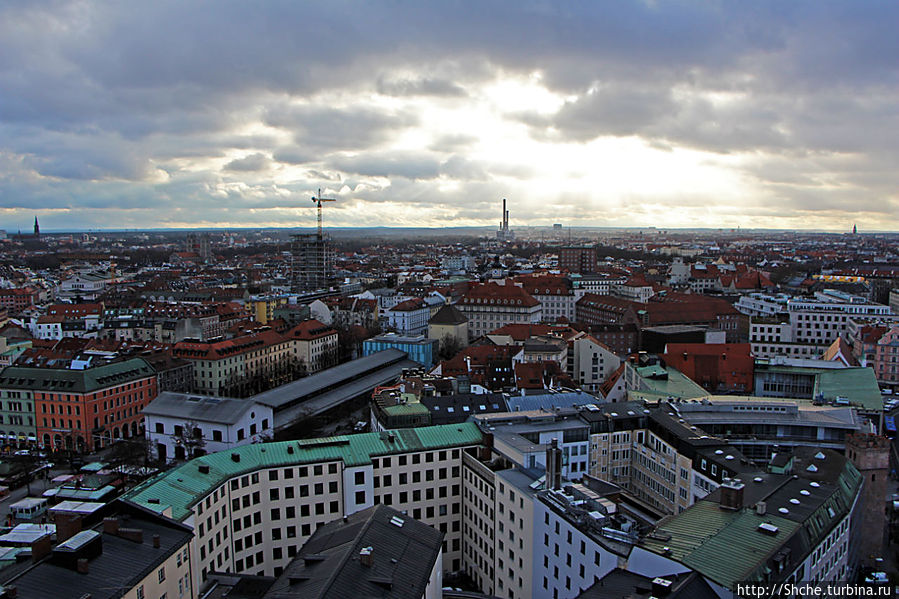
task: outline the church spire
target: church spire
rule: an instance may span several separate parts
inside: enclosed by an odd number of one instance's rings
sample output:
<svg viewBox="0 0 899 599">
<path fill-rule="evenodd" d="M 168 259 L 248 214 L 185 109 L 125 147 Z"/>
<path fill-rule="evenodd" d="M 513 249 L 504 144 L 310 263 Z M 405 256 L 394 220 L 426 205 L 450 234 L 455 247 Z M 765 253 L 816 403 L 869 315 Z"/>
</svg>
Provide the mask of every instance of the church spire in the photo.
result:
<svg viewBox="0 0 899 599">
<path fill-rule="evenodd" d="M 40 234 L 40 230 L 37 216 L 35 216 L 34 227 L 34 236 L 39 238 Z"/>
</svg>

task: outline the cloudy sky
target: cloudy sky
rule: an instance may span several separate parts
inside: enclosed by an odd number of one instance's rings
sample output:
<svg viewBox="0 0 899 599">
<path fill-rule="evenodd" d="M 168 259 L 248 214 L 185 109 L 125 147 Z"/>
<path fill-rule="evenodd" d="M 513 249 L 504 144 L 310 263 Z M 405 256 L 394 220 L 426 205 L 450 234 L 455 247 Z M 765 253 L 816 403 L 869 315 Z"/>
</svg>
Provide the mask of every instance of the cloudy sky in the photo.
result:
<svg viewBox="0 0 899 599">
<path fill-rule="evenodd" d="M 894 230 L 899 216 L 899 4 L 892 2 L 810 2 L 522 1 L 239 2 L 187 1 L 118 2 L 7 0 L 0 5 L 0 227 L 28 229 L 36 213 L 45 229 L 174 227 L 311 226 L 316 216 L 309 197 L 318 189 L 339 200 L 325 208 L 326 226 L 495 225 L 502 197 L 509 198 L 513 225 L 753 227 Z"/>
</svg>

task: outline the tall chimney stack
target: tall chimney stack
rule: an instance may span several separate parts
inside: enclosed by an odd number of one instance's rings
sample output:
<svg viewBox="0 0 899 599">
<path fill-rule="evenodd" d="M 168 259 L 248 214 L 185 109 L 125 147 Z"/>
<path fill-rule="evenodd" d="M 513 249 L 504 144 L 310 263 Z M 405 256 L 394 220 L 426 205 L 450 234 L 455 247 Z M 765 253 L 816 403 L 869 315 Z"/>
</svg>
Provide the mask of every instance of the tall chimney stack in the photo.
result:
<svg viewBox="0 0 899 599">
<path fill-rule="evenodd" d="M 545 483 L 548 488 L 554 490 L 561 489 L 562 465 L 562 450 L 558 446 L 558 439 L 552 439 L 550 444 L 546 450 L 546 468 Z"/>
</svg>

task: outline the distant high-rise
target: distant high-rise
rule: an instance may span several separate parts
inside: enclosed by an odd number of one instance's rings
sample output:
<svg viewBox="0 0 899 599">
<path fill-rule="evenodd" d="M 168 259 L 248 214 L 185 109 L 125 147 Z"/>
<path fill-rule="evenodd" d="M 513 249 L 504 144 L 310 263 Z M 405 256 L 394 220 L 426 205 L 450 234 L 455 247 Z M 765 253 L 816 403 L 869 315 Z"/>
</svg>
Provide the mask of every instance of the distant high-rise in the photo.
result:
<svg viewBox="0 0 899 599">
<path fill-rule="evenodd" d="M 514 239 L 514 232 L 509 229 L 509 212 L 506 208 L 506 198 L 503 199 L 502 218 L 496 236 L 498 240 L 507 241 Z"/>
<path fill-rule="evenodd" d="M 186 251 L 194 253 L 205 261 L 208 261 L 210 257 L 210 240 L 208 234 L 193 233 L 189 233 L 187 237 L 187 244 Z"/>
<path fill-rule="evenodd" d="M 595 247 L 565 247 L 559 249 L 559 268 L 572 273 L 595 273 L 597 268 L 597 253 Z"/>
<path fill-rule="evenodd" d="M 297 292 L 312 291 L 329 288 L 334 279 L 334 265 L 335 253 L 329 237 L 305 234 L 292 235 L 291 250 L 291 266 L 290 273 L 292 290 Z"/>
</svg>

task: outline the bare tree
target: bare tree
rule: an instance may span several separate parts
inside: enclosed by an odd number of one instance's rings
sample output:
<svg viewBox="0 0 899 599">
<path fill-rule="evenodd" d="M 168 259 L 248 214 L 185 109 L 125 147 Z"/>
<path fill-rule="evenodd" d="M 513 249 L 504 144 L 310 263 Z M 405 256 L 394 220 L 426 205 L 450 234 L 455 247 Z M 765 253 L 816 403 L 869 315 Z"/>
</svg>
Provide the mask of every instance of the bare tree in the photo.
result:
<svg viewBox="0 0 899 599">
<path fill-rule="evenodd" d="M 457 337 L 448 333 L 441 340 L 439 345 L 438 354 L 439 358 L 443 360 L 447 360 L 453 357 L 462 349 L 462 345 Z"/>
<path fill-rule="evenodd" d="M 177 447 L 183 448 L 186 459 L 191 459 L 205 454 L 206 441 L 198 424 L 194 421 L 187 421 L 175 430 L 174 442 Z"/>
</svg>

